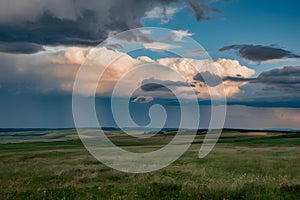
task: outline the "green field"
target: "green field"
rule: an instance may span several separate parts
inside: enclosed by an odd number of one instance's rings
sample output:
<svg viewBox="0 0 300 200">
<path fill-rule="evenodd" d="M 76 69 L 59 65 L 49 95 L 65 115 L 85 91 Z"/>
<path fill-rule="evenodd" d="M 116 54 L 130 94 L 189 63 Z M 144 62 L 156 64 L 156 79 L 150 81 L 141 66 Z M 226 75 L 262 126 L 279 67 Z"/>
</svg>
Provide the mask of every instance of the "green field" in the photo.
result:
<svg viewBox="0 0 300 200">
<path fill-rule="evenodd" d="M 221 139 L 212 152 L 206 157 L 202 159 L 197 158 L 203 135 L 198 135 L 188 151 L 178 160 L 166 168 L 151 173 L 141 174 L 130 174 L 116 171 L 107 167 L 96 160 L 90 155 L 79 140 L 47 142 L 35 142 L 0 145 L 0 199 L 109 199 L 237 199 L 300 199 L 300 135 L 296 134 L 283 135 L 276 133 L 261 134 L 257 133 L 242 133 L 235 131 L 224 131 Z M 109 133 L 110 139 L 123 148 L 133 151 L 147 151 L 157 149 L 172 139 L 174 133 L 161 134 L 154 137 L 149 141 L 133 140 L 117 132 Z"/>
</svg>

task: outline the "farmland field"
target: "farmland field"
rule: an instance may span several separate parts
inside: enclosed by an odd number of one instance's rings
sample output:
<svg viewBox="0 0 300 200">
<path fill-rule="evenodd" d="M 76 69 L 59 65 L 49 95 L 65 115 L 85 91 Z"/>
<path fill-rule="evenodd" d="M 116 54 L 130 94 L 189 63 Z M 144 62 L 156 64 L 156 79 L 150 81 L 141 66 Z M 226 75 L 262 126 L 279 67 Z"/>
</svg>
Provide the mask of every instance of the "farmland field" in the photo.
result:
<svg viewBox="0 0 300 200">
<path fill-rule="evenodd" d="M 285 134 L 266 132 L 243 132 L 226 130 L 212 152 L 207 157 L 200 159 L 197 156 L 203 138 L 203 134 L 198 134 L 194 142 L 186 153 L 178 160 L 169 166 L 156 172 L 141 174 L 132 174 L 116 171 L 104 165 L 91 156 L 82 144 L 80 140 L 76 139 L 74 130 L 56 130 L 55 135 L 63 141 L 54 141 L 48 140 L 42 141 L 30 140 L 26 142 L 8 143 L 0 145 L 0 199 L 300 199 L 300 137 L 297 133 L 291 134 Z M 112 141 L 123 148 L 131 151 L 144 152 L 154 150 L 162 146 L 172 139 L 174 133 L 170 132 L 157 135 L 146 142 L 132 140 L 117 131 L 108 131 L 108 135 Z M 65 141 L 58 133 L 68 135 Z M 7 137 L 8 133 L 0 133 Z"/>
</svg>

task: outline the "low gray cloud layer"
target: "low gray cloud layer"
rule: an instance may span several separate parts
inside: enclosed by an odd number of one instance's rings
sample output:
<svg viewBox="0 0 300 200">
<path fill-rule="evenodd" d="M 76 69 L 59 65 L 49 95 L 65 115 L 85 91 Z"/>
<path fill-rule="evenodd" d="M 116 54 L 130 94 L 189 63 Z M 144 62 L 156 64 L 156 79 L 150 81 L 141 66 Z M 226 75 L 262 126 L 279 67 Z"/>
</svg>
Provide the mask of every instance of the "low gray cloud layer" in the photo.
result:
<svg viewBox="0 0 300 200">
<path fill-rule="evenodd" d="M 171 90 L 167 87 L 189 87 L 193 85 L 188 84 L 190 83 L 179 81 L 163 80 L 159 80 L 151 78 L 142 81 L 141 89 L 144 91 L 166 91 L 170 92 Z"/>
<path fill-rule="evenodd" d="M 241 87 L 242 92 L 234 97 L 228 100 L 228 104 L 243 105 L 259 107 L 300 107 L 299 98 L 300 100 L 300 66 L 286 66 L 288 67 L 283 67 L 269 70 L 261 73 L 256 79 L 249 80 L 245 79 L 244 81 L 249 83 Z M 239 81 L 243 81 L 241 77 Z"/>
<path fill-rule="evenodd" d="M 263 72 L 256 78 L 252 78 L 232 77 L 227 77 L 223 78 L 223 80 L 227 80 L 239 82 L 240 82 L 261 83 L 266 84 L 282 86 L 294 87 L 300 84 L 300 66 L 284 66 L 286 67 L 282 67 L 273 69 Z"/>
<path fill-rule="evenodd" d="M 6 42 L 2 42 L 4 43 L 0 43 L 0 52 L 10 53 L 14 53 L 18 54 L 19 53 L 28 54 L 35 53 L 41 51 L 45 50 L 44 49 L 42 46 L 37 44 L 25 42 Z"/>
<path fill-rule="evenodd" d="M 252 61 L 264 61 L 273 59 L 290 58 L 300 58 L 300 56 L 289 51 L 283 49 L 270 46 L 255 45 L 251 45 L 246 44 L 242 45 L 234 45 L 226 46 L 218 50 L 222 52 L 229 50 L 237 50 L 239 56 Z"/>
<path fill-rule="evenodd" d="M 295 84 L 300 84 L 300 66 L 288 66 L 286 67 L 278 68 L 263 72 L 258 76 L 257 80 L 258 82 L 274 84 L 282 84 L 286 85 Z"/>
</svg>

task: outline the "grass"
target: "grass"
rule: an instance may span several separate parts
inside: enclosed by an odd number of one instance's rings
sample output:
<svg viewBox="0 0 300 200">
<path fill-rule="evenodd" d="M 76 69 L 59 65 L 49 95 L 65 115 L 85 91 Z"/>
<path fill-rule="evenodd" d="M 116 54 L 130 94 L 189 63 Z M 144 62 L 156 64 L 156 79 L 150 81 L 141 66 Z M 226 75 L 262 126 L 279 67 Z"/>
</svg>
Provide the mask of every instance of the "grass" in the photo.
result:
<svg viewBox="0 0 300 200">
<path fill-rule="evenodd" d="M 9 144 L 0 144 L 0 199 L 221 199 L 300 199 L 300 135 L 274 135 L 243 137 L 239 137 L 239 133 L 227 134 L 231 136 L 226 138 L 227 133 L 223 133 L 222 138 L 211 153 L 206 157 L 202 159 L 197 158 L 201 140 L 203 136 L 198 136 L 187 152 L 178 160 L 166 168 L 151 173 L 141 174 L 133 174 L 123 173 L 109 168 L 94 159 L 85 149 L 79 140 L 56 142 L 40 142 Z M 143 140 L 143 146 L 123 136 L 115 136 L 111 139 L 124 148 L 135 149 L 154 149 L 166 143 L 172 136 L 159 135 L 148 143 Z"/>
</svg>

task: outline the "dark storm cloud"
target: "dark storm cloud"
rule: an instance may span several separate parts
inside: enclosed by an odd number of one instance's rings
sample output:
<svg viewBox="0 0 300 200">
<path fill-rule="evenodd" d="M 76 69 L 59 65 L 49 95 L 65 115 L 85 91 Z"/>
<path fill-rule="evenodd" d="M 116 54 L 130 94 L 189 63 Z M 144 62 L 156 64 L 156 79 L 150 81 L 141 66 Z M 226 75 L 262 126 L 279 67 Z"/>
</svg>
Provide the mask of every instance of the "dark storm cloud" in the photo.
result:
<svg viewBox="0 0 300 200">
<path fill-rule="evenodd" d="M 242 92 L 233 98 L 228 98 L 228 105 L 242 105 L 258 107 L 287 107 L 296 108 L 300 107 L 300 66 L 290 66 L 278 68 L 263 72 L 255 79 L 249 80 L 244 80 L 249 83 L 241 87 Z"/>
<path fill-rule="evenodd" d="M 279 84 L 285 85 L 289 85 L 300 84 L 300 66 L 288 66 L 286 67 L 273 69 L 265 72 L 263 72 L 258 76 L 257 81 L 258 82 L 272 84 L 276 84 L 281 85 Z"/>
<path fill-rule="evenodd" d="M 159 80 L 151 78 L 150 79 L 146 79 L 142 81 L 141 88 L 144 91 L 169 91 L 171 90 L 167 87 L 192 87 L 194 86 L 186 82 L 179 81 L 163 80 Z"/>
<path fill-rule="evenodd" d="M 106 43 L 105 46 L 107 49 L 114 50 L 118 50 L 123 48 L 123 46 L 121 44 L 117 43 Z"/>
<path fill-rule="evenodd" d="M 130 42 L 139 42 L 150 43 L 155 41 L 145 36 L 145 34 L 143 34 L 140 30 L 136 29 L 134 30 L 129 30 L 125 32 L 127 34 L 120 34 L 112 37 L 114 38 L 127 41 Z"/>
<path fill-rule="evenodd" d="M 264 61 L 273 59 L 290 58 L 300 58 L 300 56 L 289 51 L 283 49 L 270 46 L 254 45 L 229 45 L 218 50 L 222 52 L 233 49 L 238 51 L 239 56 L 252 61 Z"/>
<path fill-rule="evenodd" d="M 197 74 L 193 77 L 194 80 L 203 82 L 209 86 L 212 87 L 216 86 L 222 83 L 222 79 L 218 76 L 207 71 L 206 72 L 202 72 Z"/>
<path fill-rule="evenodd" d="M 221 77 L 211 73 L 207 71 L 206 72 L 202 72 L 195 75 L 193 78 L 195 81 L 199 81 L 202 82 L 211 87 L 214 87 L 223 83 L 223 81 L 240 82 L 248 82 L 256 80 L 255 78 L 245 78 L 237 75 L 237 77 L 229 76 L 228 76 L 221 78 Z"/>
<path fill-rule="evenodd" d="M 0 42 L 15 43 L 21 44 L 22 42 L 26 47 L 30 43 L 41 45 L 83 45 L 85 46 L 96 45 L 103 41 L 111 32 L 118 32 L 134 28 L 141 27 L 140 19 L 144 17 L 146 12 L 150 10 L 155 6 L 160 6 L 165 7 L 174 2 L 181 3 L 177 0 L 119 0 L 93 0 L 89 1 L 81 0 L 66 0 L 62 1 L 54 0 L 28 0 L 24 1 L 14 0 L 4 0 L 0 2 Z M 205 18 L 205 15 L 212 10 L 204 3 L 199 4 L 196 0 L 190 1 L 189 3 L 195 11 L 198 20 Z M 149 40 L 141 35 L 132 34 L 129 38 L 124 38 L 130 41 L 135 40 L 144 40 L 150 42 Z M 26 53 L 39 51 L 38 46 L 33 47 L 32 45 L 30 50 L 24 51 Z M 6 52 L 15 53 L 20 51 L 10 50 Z"/>
<path fill-rule="evenodd" d="M 256 80 L 253 81 L 253 83 L 257 83 L 264 84 L 265 86 L 264 91 L 272 91 L 276 92 L 277 91 L 283 93 L 287 93 L 297 99 L 300 100 L 300 66 L 288 66 L 286 67 L 278 68 L 263 72 L 258 76 Z"/>
<path fill-rule="evenodd" d="M 212 12 L 222 12 L 219 9 L 210 7 L 204 0 L 187 0 L 188 3 L 194 11 L 195 13 L 195 17 L 198 21 L 205 20 L 210 20 L 211 18 L 208 14 Z"/>
<path fill-rule="evenodd" d="M 162 91 L 169 91 L 169 89 L 163 85 L 155 83 L 146 83 L 148 84 L 143 84 L 141 87 L 142 90 L 145 91 L 159 91 L 157 90 Z"/>
<path fill-rule="evenodd" d="M 238 82 L 249 82 L 257 80 L 254 78 L 250 78 L 236 77 L 228 76 L 226 77 L 225 77 L 221 80 L 225 81 Z"/>
<path fill-rule="evenodd" d="M 27 5 L 23 9 L 18 7 L 23 5 L 21 1 L 11 0 L 9 9 L 1 9 L 0 30 L 0 40 L 7 42 L 28 42 L 40 44 L 57 45 L 61 44 L 66 45 L 95 45 L 104 40 L 110 31 L 121 31 L 141 26 L 140 19 L 144 16 L 146 11 L 150 9 L 152 4 L 156 3 L 164 5 L 177 0 L 141 0 L 137 1 L 133 0 L 94 0 L 90 1 L 76 0 L 54 1 L 30 0 L 26 1 Z M 0 7 L 4 7 L 8 5 L 8 0 L 0 1 Z M 11 13 L 17 11 L 16 14 Z"/>
<path fill-rule="evenodd" d="M 22 54 L 28 54 L 35 53 L 41 51 L 45 50 L 44 49 L 42 46 L 37 44 L 24 42 L 25 43 L 18 43 L 10 42 L 12 43 L 3 42 L 1 43 L 0 44 L 0 52 Z"/>
</svg>

